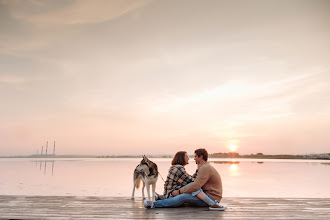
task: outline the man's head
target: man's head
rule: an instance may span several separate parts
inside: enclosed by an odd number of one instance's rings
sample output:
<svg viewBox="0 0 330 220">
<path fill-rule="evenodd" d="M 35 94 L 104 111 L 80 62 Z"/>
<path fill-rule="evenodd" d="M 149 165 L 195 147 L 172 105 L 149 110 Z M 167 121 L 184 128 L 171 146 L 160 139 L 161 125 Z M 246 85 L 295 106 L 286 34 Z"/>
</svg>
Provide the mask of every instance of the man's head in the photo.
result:
<svg viewBox="0 0 330 220">
<path fill-rule="evenodd" d="M 194 159 L 197 165 L 198 164 L 203 160 L 206 161 L 208 160 L 208 153 L 204 148 L 200 148 L 200 149 L 195 150 L 195 157 Z"/>
</svg>

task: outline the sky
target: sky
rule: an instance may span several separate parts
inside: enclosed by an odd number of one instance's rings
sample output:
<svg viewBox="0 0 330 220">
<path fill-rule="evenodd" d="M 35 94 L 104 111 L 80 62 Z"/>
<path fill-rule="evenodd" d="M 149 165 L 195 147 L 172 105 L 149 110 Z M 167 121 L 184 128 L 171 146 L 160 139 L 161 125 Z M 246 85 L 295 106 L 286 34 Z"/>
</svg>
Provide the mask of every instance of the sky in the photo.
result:
<svg viewBox="0 0 330 220">
<path fill-rule="evenodd" d="M 168 0 L 164 1 L 148 0 L 60 0 L 56 1 L 34 0 L 0 0 L 0 155 L 33 155 L 49 142 L 50 148 L 56 140 L 56 154 L 129 155 L 154 154 L 172 154 L 183 149 L 191 155 L 196 148 L 206 148 L 209 153 L 230 152 L 235 145 L 239 154 L 298 154 L 330 152 L 330 0 L 236 0 L 232 1 L 214 0 Z"/>
</svg>

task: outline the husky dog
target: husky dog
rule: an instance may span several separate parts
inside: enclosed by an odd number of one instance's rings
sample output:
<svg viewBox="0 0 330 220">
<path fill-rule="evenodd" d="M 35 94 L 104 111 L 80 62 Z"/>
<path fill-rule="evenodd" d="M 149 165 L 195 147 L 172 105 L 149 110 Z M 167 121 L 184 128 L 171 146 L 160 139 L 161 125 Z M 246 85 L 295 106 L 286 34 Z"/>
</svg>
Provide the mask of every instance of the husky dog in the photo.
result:
<svg viewBox="0 0 330 220">
<path fill-rule="evenodd" d="M 143 183 L 142 192 L 143 199 L 145 199 L 144 191 L 145 185 L 147 185 L 147 189 L 148 199 L 150 202 L 150 185 L 152 185 L 152 200 L 154 203 L 155 199 L 155 195 L 154 197 L 155 192 L 156 184 L 158 176 L 158 169 L 156 164 L 148 159 L 144 154 L 143 158 L 138 166 L 135 168 L 133 178 L 133 190 L 131 199 L 134 199 L 135 187 L 139 189 L 141 179 Z"/>
</svg>

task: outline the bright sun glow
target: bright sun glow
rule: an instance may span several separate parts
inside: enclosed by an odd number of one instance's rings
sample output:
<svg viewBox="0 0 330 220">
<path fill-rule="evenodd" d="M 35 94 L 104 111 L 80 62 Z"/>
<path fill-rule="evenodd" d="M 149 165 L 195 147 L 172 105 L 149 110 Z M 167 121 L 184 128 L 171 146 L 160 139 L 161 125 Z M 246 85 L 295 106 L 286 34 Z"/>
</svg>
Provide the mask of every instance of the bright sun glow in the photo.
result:
<svg viewBox="0 0 330 220">
<path fill-rule="evenodd" d="M 237 146 L 233 144 L 231 146 L 230 144 L 230 149 L 233 153 L 234 152 L 237 150 Z"/>
</svg>

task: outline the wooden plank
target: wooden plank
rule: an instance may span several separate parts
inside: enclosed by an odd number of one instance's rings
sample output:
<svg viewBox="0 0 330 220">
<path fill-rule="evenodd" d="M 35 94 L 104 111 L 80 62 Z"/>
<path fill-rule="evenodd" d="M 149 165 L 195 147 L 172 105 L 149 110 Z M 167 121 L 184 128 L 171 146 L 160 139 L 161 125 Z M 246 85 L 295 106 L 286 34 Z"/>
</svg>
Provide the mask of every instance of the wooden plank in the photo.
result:
<svg viewBox="0 0 330 220">
<path fill-rule="evenodd" d="M 298 198 L 294 199 L 286 198 L 224 198 L 222 204 L 229 208 L 225 211 L 210 211 L 205 207 L 158 208 L 154 209 L 144 209 L 143 202 L 140 198 L 133 200 L 129 198 L 101 197 L 45 196 L 0 196 L 0 197 L 0 219 L 113 219 L 191 219 L 287 219 L 330 219 L 330 198 L 314 199 L 304 199 Z"/>
</svg>

